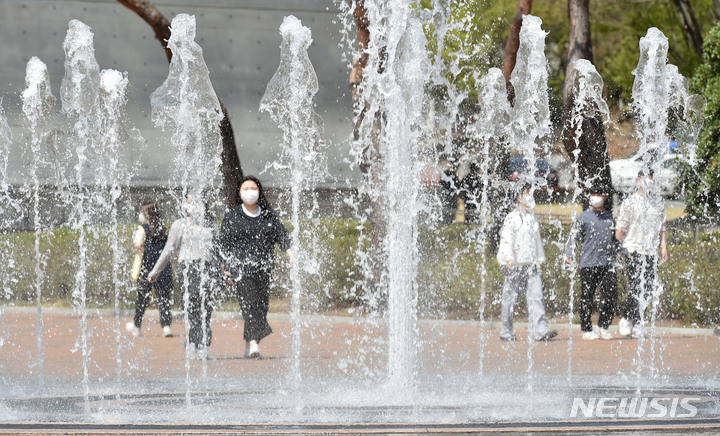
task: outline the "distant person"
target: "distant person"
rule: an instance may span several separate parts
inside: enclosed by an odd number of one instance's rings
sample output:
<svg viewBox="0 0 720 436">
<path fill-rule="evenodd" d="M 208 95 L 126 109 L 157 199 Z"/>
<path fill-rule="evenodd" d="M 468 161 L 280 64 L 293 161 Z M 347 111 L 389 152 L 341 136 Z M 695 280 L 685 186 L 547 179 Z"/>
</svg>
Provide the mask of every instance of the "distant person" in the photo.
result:
<svg viewBox="0 0 720 436">
<path fill-rule="evenodd" d="M 239 201 L 237 206 L 225 214 L 220 231 L 220 250 L 226 282 L 235 288 L 244 321 L 245 358 L 260 358 L 260 341 L 272 333 L 272 329 L 267 320 L 269 305 L 270 284 L 275 262 L 275 244 L 288 254 L 290 265 L 295 265 L 288 231 L 273 210 L 265 196 L 261 182 L 255 176 L 245 176 L 239 185 Z"/>
<path fill-rule="evenodd" d="M 548 341 L 557 335 L 557 330 L 549 330 L 547 326 L 540 267 L 546 260 L 539 229 L 539 224 L 534 214 L 534 202 L 531 184 L 525 184 L 515 194 L 517 201 L 517 207 L 507 215 L 503 223 L 497 257 L 499 264 L 503 267 L 504 281 L 502 297 L 501 328 L 500 340 L 515 341 L 516 337 L 513 330 L 514 309 L 518 294 L 523 291 L 526 293 L 531 338 L 538 341 Z"/>
<path fill-rule="evenodd" d="M 147 281 L 148 274 L 157 261 L 168 239 L 168 232 L 154 203 L 145 201 L 140 208 L 138 219 L 141 224 L 135 232 L 133 238 L 133 243 L 136 253 L 141 256 L 141 262 L 136 276 L 132 277 L 137 281 L 137 295 L 134 321 L 126 323 L 126 330 L 136 337 L 140 336 L 143 316 L 150 300 L 152 290 L 154 290 L 158 301 L 158 307 L 160 315 L 160 323 L 165 337 L 172 336 L 171 324 L 172 324 L 170 301 L 173 289 L 172 269 L 170 264 L 161 270 L 155 282 L 151 283 Z"/>
<path fill-rule="evenodd" d="M 485 186 L 485 182 L 482 178 L 481 167 L 477 161 L 472 161 L 469 166 L 469 171 L 460 182 L 460 194 L 465 206 L 465 222 L 470 224 L 480 222 L 481 217 L 479 211 L 482 201 L 482 194 Z M 485 200 L 489 201 L 489 197 Z"/>
<path fill-rule="evenodd" d="M 621 247 L 614 233 L 615 224 L 612 212 L 606 209 L 608 194 L 606 190 L 597 186 L 589 189 L 589 207 L 577 216 L 571 230 L 566 246 L 566 263 L 570 265 L 575 257 L 577 246 L 580 245 L 580 270 L 581 286 L 580 317 L 582 336 L 584 340 L 613 339 L 608 329 L 612 322 L 617 305 L 618 296 L 617 277 L 615 267 Z M 593 328 L 591 320 L 596 289 L 600 291 L 599 319 L 597 327 Z"/>
<path fill-rule="evenodd" d="M 459 180 L 455 171 L 454 167 L 449 167 L 442 171 L 440 179 L 440 188 L 441 186 L 440 197 L 442 211 L 441 215 L 443 223 L 450 224 L 454 222 L 456 218 L 456 213 L 458 206 L 458 202 Z"/>
<path fill-rule="evenodd" d="M 669 144 L 669 150 L 671 154 L 677 153 L 679 150 L 678 145 L 674 136 L 671 136 Z"/>
<path fill-rule="evenodd" d="M 156 282 L 172 257 L 176 254 L 181 275 L 180 281 L 186 301 L 185 309 L 187 313 L 189 325 L 188 340 L 189 344 L 188 355 L 194 358 L 205 358 L 212 339 L 211 320 L 214 304 L 214 293 L 219 277 L 217 262 L 212 256 L 215 252 L 213 244 L 217 233 L 217 226 L 201 196 L 188 195 L 183 206 L 185 217 L 177 220 L 171 225 L 167 243 L 152 271 L 148 275 L 148 281 L 152 283 Z"/>
<path fill-rule="evenodd" d="M 648 300 L 657 284 L 658 246 L 662 260 L 668 260 L 665 229 L 665 205 L 653 178 L 653 172 L 651 169 L 646 175 L 644 171 L 638 172 L 637 191 L 628 197 L 621 205 L 617 220 L 616 237 L 627 251 L 627 266 L 629 294 L 626 300 L 624 315 L 620 322 L 620 335 L 641 338 L 644 334 L 643 327 L 644 311 L 648 304 Z"/>
</svg>

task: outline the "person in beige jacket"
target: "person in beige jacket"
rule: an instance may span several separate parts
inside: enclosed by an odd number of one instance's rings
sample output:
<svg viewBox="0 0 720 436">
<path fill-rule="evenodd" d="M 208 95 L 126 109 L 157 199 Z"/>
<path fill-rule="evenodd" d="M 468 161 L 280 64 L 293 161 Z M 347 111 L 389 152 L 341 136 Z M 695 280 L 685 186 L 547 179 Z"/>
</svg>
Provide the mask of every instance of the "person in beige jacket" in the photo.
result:
<svg viewBox="0 0 720 436">
<path fill-rule="evenodd" d="M 534 202 L 531 184 L 524 184 L 517 193 L 517 208 L 508 214 L 503 222 L 497 256 L 498 263 L 503 267 L 504 281 L 502 297 L 501 326 L 500 340 L 515 341 L 516 337 L 513 330 L 513 315 L 518 293 L 524 290 L 526 294 L 530 327 L 529 333 L 533 340 L 544 341 L 550 340 L 557 335 L 557 330 L 549 330 L 547 324 L 541 278 L 541 265 L 546 260 L 539 229 L 539 224 L 534 214 Z"/>
</svg>

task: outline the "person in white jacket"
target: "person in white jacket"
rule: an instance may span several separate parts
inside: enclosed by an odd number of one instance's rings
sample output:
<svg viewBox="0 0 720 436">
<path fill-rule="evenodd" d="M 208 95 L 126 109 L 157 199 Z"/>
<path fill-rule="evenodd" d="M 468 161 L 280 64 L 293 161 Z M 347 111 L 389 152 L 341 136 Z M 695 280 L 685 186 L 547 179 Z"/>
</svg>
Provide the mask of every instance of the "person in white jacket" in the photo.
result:
<svg viewBox="0 0 720 436">
<path fill-rule="evenodd" d="M 546 261 L 539 230 L 539 224 L 534 214 L 534 201 L 531 184 L 524 184 L 517 193 L 517 207 L 505 217 L 501 231 L 497 259 L 504 272 L 504 281 L 502 298 L 501 327 L 500 339 L 506 341 L 515 341 L 516 337 L 513 330 L 513 315 L 518 293 L 525 289 L 527 304 L 531 338 L 538 341 L 548 341 L 557 335 L 557 330 L 549 330 L 547 324 L 540 271 L 540 265 Z"/>
</svg>

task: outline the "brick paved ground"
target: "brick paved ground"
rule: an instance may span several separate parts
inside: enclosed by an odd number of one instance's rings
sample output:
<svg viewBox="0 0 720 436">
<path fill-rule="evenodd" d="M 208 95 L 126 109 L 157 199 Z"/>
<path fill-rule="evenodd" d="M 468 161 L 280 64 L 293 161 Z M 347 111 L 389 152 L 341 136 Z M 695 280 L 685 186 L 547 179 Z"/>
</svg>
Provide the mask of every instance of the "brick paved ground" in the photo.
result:
<svg viewBox="0 0 720 436">
<path fill-rule="evenodd" d="M 0 318 L 0 434 L 6 421 L 6 431 L 14 432 L 28 422 L 153 423 L 194 424 L 266 422 L 445 422 L 518 421 L 533 419 L 567 420 L 574 396 L 635 396 L 640 384 L 644 395 L 701 397 L 699 418 L 711 421 L 690 421 L 688 425 L 710 425 L 720 429 L 717 379 L 720 367 L 720 338 L 710 330 L 659 328 L 655 339 L 617 339 L 605 341 L 583 341 L 576 326 L 570 344 L 567 325 L 558 325 L 560 332 L 554 341 L 529 345 L 524 328 L 516 329 L 519 340 L 513 344 L 499 341 L 497 324 L 424 320 L 419 323 L 417 394 L 412 402 L 381 383 L 388 370 L 385 323 L 350 318 L 313 316 L 303 318 L 299 360 L 292 357 L 292 323 L 288 315 L 272 314 L 270 322 L 276 332 L 261 343 L 263 360 L 243 359 L 242 320 L 230 313 L 218 313 L 213 322 L 213 340 L 208 360 L 186 360 L 182 344 L 185 338 L 182 319 L 174 320 L 174 337 L 163 338 L 156 309 L 148 312 L 140 338 L 133 338 L 123 329 L 130 316 L 115 317 L 110 311 L 92 311 L 87 320 L 87 384 L 84 379 L 80 318 L 68 310 L 46 310 L 44 316 L 42 367 L 38 360 L 37 315 L 32 309 L 3 309 Z M 293 396 L 293 374 L 300 374 L 303 385 L 301 397 Z M 568 367 L 572 369 L 572 382 L 568 384 Z M 42 368 L 44 387 L 38 385 Z M 192 391 L 192 408 L 186 401 Z M 664 425 L 675 425 L 677 421 L 665 421 Z M 298 404 L 305 404 L 298 416 Z M 87 385 L 89 397 L 82 394 Z M 577 422 L 563 421 L 566 426 Z"/>
<path fill-rule="evenodd" d="M 585 341 L 581 339 L 579 329 L 574 325 L 571 356 L 567 325 L 558 325 L 560 332 L 556 339 L 547 343 L 536 343 L 532 349 L 533 371 L 540 375 L 562 375 L 567 373 L 570 358 L 572 373 L 576 375 L 615 375 L 630 372 L 638 359 L 661 374 L 715 377 L 720 371 L 720 338 L 700 329 L 658 329 L 656 339 L 624 339 Z M 173 325 L 174 337 L 163 338 L 156 311 L 148 311 L 140 338 L 132 338 L 124 329 L 128 316 L 117 319 L 109 311 L 91 313 L 88 317 L 89 378 L 106 380 L 117 376 L 119 356 L 122 376 L 130 378 L 185 378 L 184 329 L 182 319 L 176 319 Z M 497 325 L 490 323 L 482 330 L 478 323 L 420 321 L 420 342 L 418 362 L 421 373 L 453 374 L 479 371 L 481 353 L 483 371 L 488 374 L 525 374 L 528 366 L 528 342 L 523 328 L 516 330 L 519 340 L 514 343 L 499 342 Z M 386 364 L 385 329 L 382 324 L 338 317 L 306 317 L 301 337 L 300 368 L 304 374 L 352 374 L 353 368 L 381 372 Z M 289 371 L 292 353 L 291 322 L 287 315 L 271 315 L 271 324 L 276 332 L 261 343 L 263 360 L 243 359 L 244 344 L 242 340 L 243 320 L 222 312 L 213 321 L 214 340 L 209 352 L 208 369 L 210 374 L 248 374 L 279 375 Z M 44 314 L 43 350 L 45 354 L 42 369 L 45 380 L 82 380 L 83 374 L 80 318 L 70 311 L 47 310 Z M 0 336 L 2 340 L 0 368 L 6 378 L 19 381 L 38 379 L 37 313 L 28 310 L 6 311 L 0 313 Z M 193 368 L 201 365 L 201 361 L 192 361 Z"/>
</svg>

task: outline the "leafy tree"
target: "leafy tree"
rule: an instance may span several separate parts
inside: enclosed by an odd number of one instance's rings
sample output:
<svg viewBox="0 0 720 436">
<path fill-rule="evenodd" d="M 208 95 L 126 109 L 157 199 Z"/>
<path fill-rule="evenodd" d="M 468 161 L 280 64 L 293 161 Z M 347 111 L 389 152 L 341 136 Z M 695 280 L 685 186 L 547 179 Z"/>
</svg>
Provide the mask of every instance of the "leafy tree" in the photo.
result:
<svg viewBox="0 0 720 436">
<path fill-rule="evenodd" d="M 693 167 L 685 167 L 683 173 L 683 179 L 686 185 L 685 189 L 687 209 L 692 215 L 700 217 L 708 213 L 717 213 L 720 209 L 720 22 L 712 28 L 706 37 L 703 47 L 704 63 L 698 67 L 690 83 L 691 91 L 703 95 L 707 101 L 705 112 L 706 117 L 704 129 L 699 138 L 698 143 L 697 164 Z"/>
</svg>

